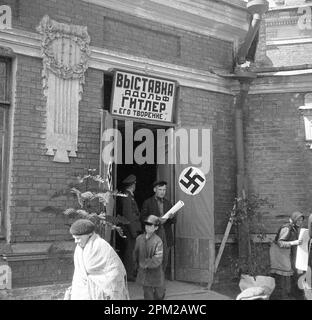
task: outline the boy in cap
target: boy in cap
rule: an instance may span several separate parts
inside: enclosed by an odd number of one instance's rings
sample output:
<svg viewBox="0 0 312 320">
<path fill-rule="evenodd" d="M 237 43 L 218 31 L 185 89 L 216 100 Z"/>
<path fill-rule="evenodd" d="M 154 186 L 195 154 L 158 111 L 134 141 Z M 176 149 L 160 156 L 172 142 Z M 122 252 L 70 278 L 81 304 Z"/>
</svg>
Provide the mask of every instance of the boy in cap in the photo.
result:
<svg viewBox="0 0 312 320">
<path fill-rule="evenodd" d="M 75 269 L 71 286 L 65 295 L 65 299 L 78 300 L 129 300 L 129 296 L 126 279 L 126 271 L 119 257 L 112 247 L 107 242 L 94 232 L 95 226 L 89 219 L 80 219 L 71 224 L 70 232 L 75 240 L 76 246 L 74 254 L 74 265 Z"/>
<path fill-rule="evenodd" d="M 153 183 L 153 187 L 154 195 L 144 201 L 142 208 L 141 217 L 141 221 L 143 221 L 150 215 L 154 215 L 160 218 L 160 225 L 157 231 L 157 235 L 162 239 L 163 243 L 164 251 L 163 266 L 164 272 L 166 272 L 169 256 L 170 250 L 174 243 L 174 237 L 172 229 L 172 224 L 176 224 L 176 217 L 172 216 L 166 220 L 161 218 L 165 213 L 172 207 L 172 205 L 169 200 L 166 199 L 167 182 L 163 180 L 158 180 Z"/>
<path fill-rule="evenodd" d="M 303 240 L 298 240 L 300 230 L 305 216 L 300 212 L 293 212 L 290 217 L 289 222 L 280 227 L 270 248 L 270 256 L 271 272 L 274 278 L 275 278 L 276 286 L 271 298 L 286 300 L 293 299 L 303 299 L 303 292 L 298 287 L 298 275 L 295 267 L 296 251 L 297 246 L 301 244 Z"/>
<path fill-rule="evenodd" d="M 135 247 L 133 253 L 133 258 L 135 266 L 138 270 L 136 282 L 143 286 L 144 298 L 146 300 L 163 300 L 165 295 L 165 287 L 164 274 L 162 266 L 163 254 L 163 244 L 161 239 L 155 233 L 160 224 L 160 219 L 154 215 L 150 215 L 144 220 L 145 229 L 145 233 L 138 236 L 136 240 Z"/>
<path fill-rule="evenodd" d="M 131 174 L 122 181 L 123 187 L 123 191 L 128 197 L 119 197 L 117 204 L 117 212 L 122 216 L 126 218 L 130 222 L 122 228 L 126 237 L 125 239 L 120 238 L 118 244 L 120 251 L 121 256 L 127 272 L 128 281 L 135 281 L 135 271 L 133 268 L 133 261 L 132 256 L 136 238 L 141 232 L 142 230 L 140 219 L 140 213 L 136 201 L 134 197 L 134 193 L 136 188 L 136 175 Z"/>
</svg>

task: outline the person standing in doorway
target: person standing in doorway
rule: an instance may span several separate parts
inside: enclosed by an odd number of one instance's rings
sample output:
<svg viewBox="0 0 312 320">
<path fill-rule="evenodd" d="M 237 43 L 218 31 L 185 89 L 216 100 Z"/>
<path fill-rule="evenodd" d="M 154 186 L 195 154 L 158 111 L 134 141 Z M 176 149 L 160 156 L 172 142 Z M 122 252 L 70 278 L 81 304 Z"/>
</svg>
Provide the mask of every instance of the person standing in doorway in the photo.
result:
<svg viewBox="0 0 312 320">
<path fill-rule="evenodd" d="M 128 281 L 135 281 L 135 271 L 133 267 L 133 252 L 136 238 L 142 231 L 140 219 L 140 213 L 136 201 L 134 197 L 134 193 L 136 188 L 136 175 L 131 174 L 122 181 L 123 187 L 123 191 L 128 197 L 119 197 L 118 201 L 118 205 L 117 212 L 129 221 L 129 224 L 124 225 L 123 230 L 126 237 L 125 239 L 119 239 L 120 254 L 123 262 L 125 266 L 127 273 Z"/>
<path fill-rule="evenodd" d="M 165 198 L 167 189 L 167 182 L 162 180 L 153 183 L 153 187 L 154 195 L 144 201 L 142 208 L 141 215 L 141 220 L 143 224 L 149 215 L 154 215 L 160 218 L 160 225 L 156 233 L 160 237 L 163 242 L 164 253 L 163 262 L 163 269 L 165 273 L 167 268 L 170 253 L 171 249 L 174 244 L 174 237 L 172 229 L 172 224 L 176 224 L 176 217 L 173 217 L 173 215 L 166 220 L 161 218 L 167 211 L 171 209 L 172 205 L 170 201 Z"/>
</svg>

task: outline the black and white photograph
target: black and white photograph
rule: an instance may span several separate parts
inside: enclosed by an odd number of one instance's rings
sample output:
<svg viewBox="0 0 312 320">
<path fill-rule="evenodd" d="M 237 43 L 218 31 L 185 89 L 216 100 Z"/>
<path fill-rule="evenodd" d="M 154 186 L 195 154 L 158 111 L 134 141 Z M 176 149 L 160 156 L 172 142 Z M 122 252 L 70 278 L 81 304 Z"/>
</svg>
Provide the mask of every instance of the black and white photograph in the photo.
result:
<svg viewBox="0 0 312 320">
<path fill-rule="evenodd" d="M 209 316 L 209 303 L 218 300 L 312 300 L 312 54 L 312 0 L 0 0 L 0 300 L 23 301 L 54 300 L 71 309 L 75 301 L 102 300 L 96 306 L 100 316 L 122 316 L 134 318 L 144 316 L 184 315 Z"/>
</svg>

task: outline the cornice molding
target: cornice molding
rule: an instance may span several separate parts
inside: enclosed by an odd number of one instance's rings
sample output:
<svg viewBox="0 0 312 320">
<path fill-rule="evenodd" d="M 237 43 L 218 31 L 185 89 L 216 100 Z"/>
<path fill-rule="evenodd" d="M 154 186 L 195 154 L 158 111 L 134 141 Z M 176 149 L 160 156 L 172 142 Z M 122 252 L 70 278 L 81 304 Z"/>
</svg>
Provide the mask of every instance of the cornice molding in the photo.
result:
<svg viewBox="0 0 312 320">
<path fill-rule="evenodd" d="M 292 45 L 308 43 L 312 43 L 312 37 L 306 37 L 308 38 L 303 38 L 285 39 L 271 40 L 267 40 L 266 45 L 267 47 L 271 46 L 275 47 L 276 46 L 288 45 Z"/>
<path fill-rule="evenodd" d="M 303 4 L 293 5 L 287 5 L 272 7 L 270 7 L 269 11 L 275 12 L 278 11 L 288 11 L 294 9 L 303 8 L 311 6 L 311 4 L 307 3 Z"/>
<path fill-rule="evenodd" d="M 303 70 L 285 71 L 275 72 L 259 73 L 258 78 L 254 80 L 249 90 L 249 94 L 259 94 L 282 93 L 311 92 L 312 74 L 312 69 L 307 70 Z"/>
<path fill-rule="evenodd" d="M 40 43 L 41 39 L 39 34 L 28 32 L 14 28 L 9 30 L 0 30 L 0 46 L 8 47 L 12 49 L 14 53 L 34 57 L 41 57 L 41 50 Z"/>
<path fill-rule="evenodd" d="M 297 25 L 299 17 L 299 14 L 298 16 L 290 17 L 281 17 L 274 19 L 266 19 L 266 26 L 269 27 L 285 25 Z"/>
<path fill-rule="evenodd" d="M 247 19 L 248 15 L 245 2 L 236 0 L 230 2 L 226 0 L 215 1 L 199 0 L 147 0 L 143 1 L 139 0 L 81 0 L 87 3 L 93 4 L 119 11 L 141 18 L 151 20 L 163 24 L 194 32 L 208 36 L 212 36 L 229 41 L 234 42 L 244 37 L 248 29 L 248 23 Z"/>
<path fill-rule="evenodd" d="M 130 71 L 134 71 L 173 79 L 179 82 L 180 86 L 190 87 L 233 95 L 232 86 L 236 81 L 229 79 L 225 79 L 210 72 L 185 67 L 161 62 L 154 60 L 134 56 L 105 49 L 90 46 L 91 53 L 89 63 L 89 67 L 100 70 L 108 71 L 114 68 L 123 69 Z M 39 34 L 32 33 L 17 29 L 0 30 L 0 46 L 10 47 L 14 53 L 38 58 L 42 58 L 40 49 L 41 39 Z"/>
<path fill-rule="evenodd" d="M 91 47 L 91 56 L 90 67 L 102 70 L 109 70 L 114 68 L 143 73 L 150 75 L 158 76 L 172 79 L 178 81 L 179 85 L 189 87 L 210 91 L 214 91 L 229 94 L 233 94 L 231 87 L 233 80 L 228 80 L 209 72 L 185 67 L 138 57 L 117 53 L 102 49 Z"/>
</svg>

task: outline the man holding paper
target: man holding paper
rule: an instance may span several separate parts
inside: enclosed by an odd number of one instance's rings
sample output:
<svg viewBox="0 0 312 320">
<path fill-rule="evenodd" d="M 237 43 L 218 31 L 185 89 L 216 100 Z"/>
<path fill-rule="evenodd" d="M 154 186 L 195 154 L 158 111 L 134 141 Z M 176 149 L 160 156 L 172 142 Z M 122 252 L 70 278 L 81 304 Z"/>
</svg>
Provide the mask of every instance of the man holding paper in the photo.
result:
<svg viewBox="0 0 312 320">
<path fill-rule="evenodd" d="M 163 249 L 164 253 L 163 258 L 163 269 L 165 273 L 167 267 L 170 250 L 174 243 L 174 238 L 172 229 L 171 225 L 176 223 L 176 217 L 174 217 L 174 213 L 165 216 L 165 218 L 161 218 L 173 207 L 172 206 L 171 202 L 165 198 L 167 187 L 167 181 L 157 181 L 153 183 L 153 187 L 154 195 L 144 201 L 141 212 L 141 219 L 142 223 L 146 220 L 149 215 L 154 215 L 160 218 L 161 224 L 156 234 L 160 237 L 163 242 Z"/>
</svg>

